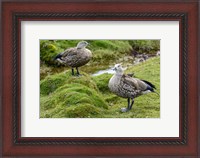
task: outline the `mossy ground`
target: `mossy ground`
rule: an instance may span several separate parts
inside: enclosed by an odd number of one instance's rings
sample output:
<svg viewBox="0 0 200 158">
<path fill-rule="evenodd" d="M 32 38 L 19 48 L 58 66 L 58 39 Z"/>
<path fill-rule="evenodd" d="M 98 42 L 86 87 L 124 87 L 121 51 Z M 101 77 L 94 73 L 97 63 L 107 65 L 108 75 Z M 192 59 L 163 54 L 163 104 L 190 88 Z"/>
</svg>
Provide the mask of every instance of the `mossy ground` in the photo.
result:
<svg viewBox="0 0 200 158">
<path fill-rule="evenodd" d="M 86 40 L 91 44 L 86 47 L 92 51 L 93 56 L 91 60 L 88 64 L 81 68 L 84 72 L 88 73 L 92 73 L 92 72 L 107 68 L 107 65 L 112 64 L 116 62 L 122 62 L 117 60 L 121 59 L 128 55 L 132 55 L 133 50 L 139 52 L 137 53 L 155 54 L 157 50 L 158 51 L 160 47 L 160 43 L 159 40 Z M 71 47 L 75 47 L 80 40 L 40 40 L 40 59 L 41 63 L 40 74 L 40 78 L 43 79 L 48 75 L 54 75 L 54 73 L 61 72 L 66 68 L 61 64 L 60 63 L 53 60 L 57 54 L 58 54 L 62 52 L 66 49 Z"/>
<path fill-rule="evenodd" d="M 90 79 L 90 76 L 84 73 L 80 77 L 76 77 L 71 75 L 71 71 L 67 71 L 65 72 L 46 77 L 44 80 L 41 80 L 40 85 L 40 116 L 45 118 L 54 117 L 54 118 L 61 117 L 95 117 L 99 114 L 101 109 L 107 109 L 108 107 L 107 103 L 104 100 L 102 95 L 99 91 L 94 81 Z"/>
<path fill-rule="evenodd" d="M 112 74 L 105 74 L 98 76 L 91 76 L 87 74 L 82 72 L 82 76 L 78 77 L 72 76 L 70 71 L 66 71 L 61 73 L 57 73 L 53 75 L 49 75 L 40 81 L 40 117 L 43 118 L 160 118 L 160 96 L 155 93 L 150 93 L 136 98 L 132 110 L 126 113 L 120 112 L 120 108 L 127 106 L 127 99 L 121 98 L 111 93 L 108 88 L 108 82 Z M 160 57 L 156 57 L 150 59 L 143 63 L 134 66 L 130 66 L 126 71 L 126 73 L 132 73 L 133 71 L 135 77 L 150 81 L 157 87 L 156 91 L 160 93 Z"/>
</svg>

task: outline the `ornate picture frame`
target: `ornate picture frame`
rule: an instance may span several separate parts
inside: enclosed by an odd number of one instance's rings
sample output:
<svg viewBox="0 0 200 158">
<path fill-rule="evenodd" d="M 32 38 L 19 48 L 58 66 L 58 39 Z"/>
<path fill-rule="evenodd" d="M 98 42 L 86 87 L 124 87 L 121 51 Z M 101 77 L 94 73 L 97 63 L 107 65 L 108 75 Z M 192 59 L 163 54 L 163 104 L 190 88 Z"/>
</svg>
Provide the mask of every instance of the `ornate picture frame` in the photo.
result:
<svg viewBox="0 0 200 158">
<path fill-rule="evenodd" d="M 175 156 L 179 157 L 184 156 L 199 157 L 199 117 L 198 113 L 199 109 L 198 100 L 198 37 L 198 21 L 197 17 L 199 6 L 199 2 L 177 2 L 175 6 L 173 2 L 159 2 L 155 3 L 141 2 L 95 2 L 16 2 L 2 2 L 2 89 L 2 155 L 5 156 L 137 156 Z M 25 20 L 32 21 L 64 21 L 68 20 L 79 21 L 89 20 L 94 21 L 112 21 L 116 20 L 123 21 L 179 21 L 180 30 L 179 51 L 180 68 L 179 73 L 180 79 L 179 110 L 180 114 L 179 119 L 179 137 L 158 137 L 154 138 L 148 137 L 105 137 L 101 138 L 95 137 L 35 137 L 21 137 L 21 95 L 21 44 L 21 22 Z"/>
</svg>

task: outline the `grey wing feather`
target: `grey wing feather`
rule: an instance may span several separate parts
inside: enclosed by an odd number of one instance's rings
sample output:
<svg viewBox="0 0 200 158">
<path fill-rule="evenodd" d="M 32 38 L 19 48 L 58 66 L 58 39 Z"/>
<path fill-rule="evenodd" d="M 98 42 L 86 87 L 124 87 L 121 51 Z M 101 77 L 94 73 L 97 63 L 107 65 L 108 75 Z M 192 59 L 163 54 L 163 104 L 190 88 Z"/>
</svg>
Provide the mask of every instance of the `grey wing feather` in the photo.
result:
<svg viewBox="0 0 200 158">
<path fill-rule="evenodd" d="M 121 85 L 123 85 L 123 89 L 125 89 L 129 91 L 132 91 L 138 89 L 138 86 L 136 80 L 133 80 L 135 79 L 131 77 L 126 75 L 123 75 L 121 79 Z"/>
<path fill-rule="evenodd" d="M 122 79 L 123 77 L 123 83 L 125 86 L 123 87 L 127 87 L 129 90 L 133 89 L 131 90 L 136 90 L 145 91 L 147 87 L 147 85 L 142 81 L 136 78 L 133 78 L 127 75 L 123 75 Z"/>
<path fill-rule="evenodd" d="M 141 80 L 136 78 L 138 85 L 140 90 L 145 91 L 146 90 L 148 86 L 147 85 L 144 81 Z"/>
<path fill-rule="evenodd" d="M 70 48 L 61 53 L 62 57 L 64 58 L 69 55 L 71 55 L 69 56 L 77 55 L 77 49 L 75 48 Z"/>
</svg>

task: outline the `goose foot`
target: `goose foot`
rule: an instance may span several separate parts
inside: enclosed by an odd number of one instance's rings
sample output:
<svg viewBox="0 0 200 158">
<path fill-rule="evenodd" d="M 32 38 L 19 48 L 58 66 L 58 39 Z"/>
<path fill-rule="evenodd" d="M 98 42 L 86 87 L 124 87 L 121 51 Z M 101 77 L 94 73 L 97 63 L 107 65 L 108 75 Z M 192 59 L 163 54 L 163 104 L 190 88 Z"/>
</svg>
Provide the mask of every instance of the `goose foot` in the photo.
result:
<svg viewBox="0 0 200 158">
<path fill-rule="evenodd" d="M 78 77 L 82 76 L 82 74 L 76 74 L 77 78 Z"/>
<path fill-rule="evenodd" d="M 127 108 L 121 108 L 121 112 L 124 112 L 122 113 L 127 112 L 130 110 Z"/>
<path fill-rule="evenodd" d="M 125 113 L 123 112 L 129 112 L 127 111 L 131 110 L 134 100 L 133 100 L 131 104 L 130 103 L 130 98 L 128 98 L 127 102 L 128 100 L 128 107 L 126 108 L 121 108 L 121 112 Z"/>
</svg>

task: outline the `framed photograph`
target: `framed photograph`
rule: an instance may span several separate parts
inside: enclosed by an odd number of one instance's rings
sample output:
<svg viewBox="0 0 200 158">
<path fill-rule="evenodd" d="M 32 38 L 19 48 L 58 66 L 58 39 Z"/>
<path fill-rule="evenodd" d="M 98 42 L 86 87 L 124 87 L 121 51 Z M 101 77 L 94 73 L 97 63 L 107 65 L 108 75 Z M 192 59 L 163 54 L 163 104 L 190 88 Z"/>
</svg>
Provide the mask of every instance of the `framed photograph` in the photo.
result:
<svg viewBox="0 0 200 158">
<path fill-rule="evenodd" d="M 160 97 L 159 93 L 160 85 L 160 40 L 107 40 L 103 39 L 97 40 L 57 40 L 40 40 L 40 118 L 160 118 Z M 144 112 L 142 114 L 132 113 L 132 107 L 135 101 L 134 98 L 139 98 L 138 103 L 141 103 L 140 107 L 144 105 L 144 99 L 148 106 L 143 107 Z M 85 22 L 79 23 L 80 29 L 81 31 L 86 23 L 88 28 L 92 23 Z M 151 97 L 152 101 L 150 102 L 147 93 L 149 92 L 155 93 Z M 108 31 L 110 23 L 101 22 L 101 27 L 105 24 Z M 113 21 L 111 27 L 112 31 L 117 24 Z M 136 78 L 136 73 L 141 77 L 145 78 L 145 80 Z M 128 106 L 119 110 L 122 103 Z M 133 73 L 125 74 L 125 70 Z M 147 110 L 149 106 L 153 110 L 151 111 Z M 32 88 L 25 85 L 27 89 Z M 96 26 L 92 26 L 91 31 Z M 29 59 L 25 59 L 25 63 Z M 128 105 L 125 103 L 127 99 Z M 69 23 L 68 21 L 65 29 Z M 98 31 L 95 29 L 94 33 Z M 121 98 L 128 98 L 126 99 L 119 99 Z"/>
<path fill-rule="evenodd" d="M 198 79 L 198 61 L 199 21 L 198 17 L 199 11 L 199 1 L 188 1 L 183 2 L 176 0 L 169 2 L 164 2 L 155 1 L 156 3 L 133 1 L 80 2 L 67 1 L 63 2 L 24 2 L 2 2 L 2 80 L 1 84 L 2 100 L 2 131 L 2 156 L 14 157 L 19 156 L 88 156 L 111 157 L 120 156 L 143 157 L 147 156 L 152 157 L 182 157 L 187 156 L 196 158 L 200 156 L 199 146 L 200 142 L 199 130 Z"/>
</svg>

